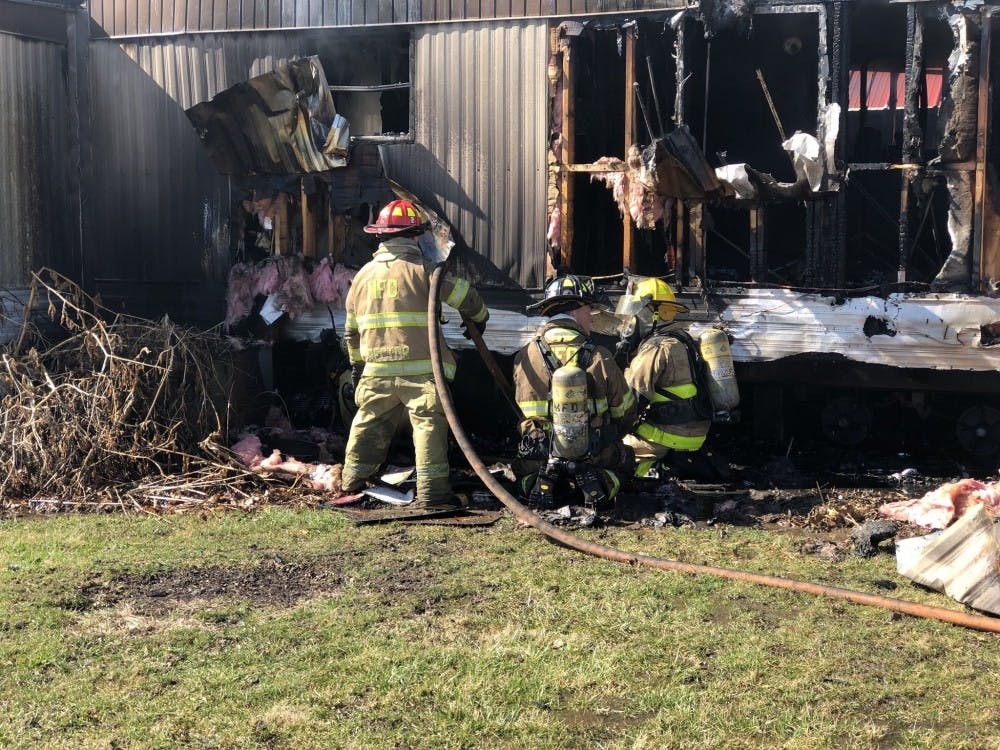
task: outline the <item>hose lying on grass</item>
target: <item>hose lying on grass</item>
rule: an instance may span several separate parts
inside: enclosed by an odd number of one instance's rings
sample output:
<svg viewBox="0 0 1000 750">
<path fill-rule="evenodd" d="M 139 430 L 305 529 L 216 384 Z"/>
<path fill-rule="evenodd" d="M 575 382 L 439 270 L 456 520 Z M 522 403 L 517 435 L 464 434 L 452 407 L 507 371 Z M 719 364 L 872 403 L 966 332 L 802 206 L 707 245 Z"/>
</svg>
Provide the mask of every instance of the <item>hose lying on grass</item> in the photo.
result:
<svg viewBox="0 0 1000 750">
<path fill-rule="evenodd" d="M 833 598 L 886 609 L 924 618 L 933 619 L 987 632 L 1000 632 L 1000 619 L 909 602 L 903 600 L 797 580 L 712 566 L 699 565 L 628 552 L 586 540 L 548 523 L 517 500 L 497 481 L 477 454 L 458 417 L 454 402 L 448 389 L 441 358 L 442 336 L 439 325 L 440 289 L 444 268 L 443 262 L 433 271 L 428 307 L 428 325 L 431 362 L 436 386 L 446 417 L 459 445 L 470 465 L 489 490 L 522 522 L 531 526 L 553 540 L 578 551 L 613 561 L 671 571 L 709 575 Z"/>
</svg>

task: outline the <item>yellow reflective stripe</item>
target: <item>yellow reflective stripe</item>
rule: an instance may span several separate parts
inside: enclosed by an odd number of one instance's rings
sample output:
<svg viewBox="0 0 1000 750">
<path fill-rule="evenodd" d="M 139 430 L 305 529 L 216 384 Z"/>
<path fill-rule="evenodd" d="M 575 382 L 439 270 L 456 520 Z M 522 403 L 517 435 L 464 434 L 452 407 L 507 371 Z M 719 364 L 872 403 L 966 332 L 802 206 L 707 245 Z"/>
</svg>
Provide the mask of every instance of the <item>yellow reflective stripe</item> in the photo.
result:
<svg viewBox="0 0 1000 750">
<path fill-rule="evenodd" d="M 608 411 L 608 403 L 606 398 L 602 399 L 591 399 L 588 406 L 591 414 L 601 415 Z"/>
<path fill-rule="evenodd" d="M 634 476 L 642 478 L 646 476 L 656 463 L 655 459 L 641 461 L 637 464 Z"/>
<path fill-rule="evenodd" d="M 545 400 L 543 401 L 519 401 L 518 405 L 525 417 L 547 417 L 549 413 L 549 402 Z"/>
<path fill-rule="evenodd" d="M 352 363 L 359 362 L 363 362 L 363 358 L 361 352 L 359 348 L 348 346 L 348 355 L 349 359 Z"/>
<path fill-rule="evenodd" d="M 455 279 L 453 288 L 451 292 L 444 301 L 447 304 L 452 307 L 457 308 L 462 304 L 468 294 L 470 288 L 470 284 L 467 280 L 460 278 Z"/>
<path fill-rule="evenodd" d="M 627 390 L 623 397 L 621 409 L 626 410 L 630 408 L 636 403 L 636 397 L 632 390 Z"/>
<path fill-rule="evenodd" d="M 422 466 L 418 466 L 416 472 L 418 478 L 432 479 L 441 478 L 445 478 L 449 476 L 449 464 L 429 464 Z"/>
<path fill-rule="evenodd" d="M 571 329 L 561 328 L 554 328 L 546 331 L 543 336 L 544 340 L 550 344 L 571 344 L 578 343 L 582 346 L 584 338 L 583 334 Z"/>
<path fill-rule="evenodd" d="M 697 387 L 692 383 L 669 387 L 662 389 L 681 399 L 691 398 L 697 395 Z M 651 402 L 657 403 L 673 400 L 668 397 L 658 392 L 654 392 Z"/>
<path fill-rule="evenodd" d="M 386 362 L 369 362 L 365 364 L 364 374 L 372 376 L 396 376 L 432 374 L 431 360 L 426 360 L 417 360 Z M 444 361 L 443 368 L 448 379 L 453 379 L 455 372 L 455 365 Z"/>
<path fill-rule="evenodd" d="M 357 318 L 357 324 L 361 330 L 395 327 L 427 327 L 427 312 L 383 312 L 364 315 Z"/>
<path fill-rule="evenodd" d="M 610 413 L 612 417 L 618 419 L 624 416 L 627 411 L 632 408 L 635 402 L 635 397 L 631 390 L 626 392 L 620 405 L 610 407 Z"/>
<path fill-rule="evenodd" d="M 699 449 L 704 443 L 706 436 L 682 436 L 666 432 L 648 423 L 642 423 L 635 429 L 635 434 L 642 438 L 674 450 L 687 451 L 694 451 Z"/>
<path fill-rule="evenodd" d="M 345 330 L 351 330 L 356 331 L 358 330 L 357 319 L 353 313 L 348 313 L 346 317 L 345 326 Z"/>
<path fill-rule="evenodd" d="M 475 313 L 469 316 L 472 321 L 479 323 L 484 322 L 488 317 L 488 312 L 487 308 L 484 303 Z"/>
<path fill-rule="evenodd" d="M 609 470 L 604 470 L 604 474 L 611 481 L 611 487 L 608 494 L 610 500 L 615 498 L 620 488 L 621 483 L 616 474 Z"/>
</svg>

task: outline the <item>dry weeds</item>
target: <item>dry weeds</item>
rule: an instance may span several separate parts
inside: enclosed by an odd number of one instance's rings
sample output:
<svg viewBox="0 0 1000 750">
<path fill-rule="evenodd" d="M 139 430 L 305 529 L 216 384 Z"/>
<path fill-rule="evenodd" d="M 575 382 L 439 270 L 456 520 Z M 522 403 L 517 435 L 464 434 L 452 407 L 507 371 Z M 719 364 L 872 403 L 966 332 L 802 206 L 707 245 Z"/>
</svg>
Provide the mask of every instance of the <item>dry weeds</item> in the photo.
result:
<svg viewBox="0 0 1000 750">
<path fill-rule="evenodd" d="M 26 314 L 20 335 L 0 351 L 0 471 L 0 510 L 200 509 L 220 505 L 250 507 L 264 499 L 268 481 L 243 469 L 223 446 L 226 425 L 223 418 L 227 389 L 219 380 L 216 363 L 225 355 L 225 341 L 217 335 L 179 326 L 165 317 L 156 322 L 109 311 L 63 276 L 47 269 L 34 274 L 28 311 L 41 299 L 49 302 L 44 321 Z"/>
</svg>

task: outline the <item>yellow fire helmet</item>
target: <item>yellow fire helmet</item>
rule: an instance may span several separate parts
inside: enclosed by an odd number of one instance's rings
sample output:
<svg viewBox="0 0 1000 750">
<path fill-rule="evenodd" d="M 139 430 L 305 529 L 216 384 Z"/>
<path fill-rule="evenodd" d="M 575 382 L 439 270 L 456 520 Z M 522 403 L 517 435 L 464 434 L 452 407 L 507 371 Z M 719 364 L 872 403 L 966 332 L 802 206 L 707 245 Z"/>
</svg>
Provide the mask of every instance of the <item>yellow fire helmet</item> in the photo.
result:
<svg viewBox="0 0 1000 750">
<path fill-rule="evenodd" d="M 617 311 L 619 315 L 635 315 L 644 308 L 648 308 L 653 312 L 654 320 L 665 321 L 670 321 L 680 312 L 689 310 L 686 306 L 677 301 L 674 292 L 667 282 L 655 277 L 633 277 L 630 282 L 628 292 L 623 297 Z"/>
</svg>

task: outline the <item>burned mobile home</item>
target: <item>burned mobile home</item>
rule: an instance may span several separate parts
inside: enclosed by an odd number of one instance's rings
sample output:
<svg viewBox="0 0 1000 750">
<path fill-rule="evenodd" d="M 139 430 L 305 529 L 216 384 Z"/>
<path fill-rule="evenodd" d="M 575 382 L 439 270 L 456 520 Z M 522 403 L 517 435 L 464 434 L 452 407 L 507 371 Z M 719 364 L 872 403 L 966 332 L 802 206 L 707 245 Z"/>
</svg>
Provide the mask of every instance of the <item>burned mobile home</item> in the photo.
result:
<svg viewBox="0 0 1000 750">
<path fill-rule="evenodd" d="M 666 277 L 680 289 L 694 327 L 721 323 L 730 335 L 750 423 L 763 437 L 782 442 L 801 429 L 850 446 L 896 430 L 936 437 L 973 455 L 993 455 L 1000 446 L 1000 280 L 998 146 L 994 133 L 996 5 L 971 2 L 853 2 L 777 3 L 571 0 L 449 3 L 426 0 L 93 0 L 87 5 L 0 0 L 0 92 L 8 125 L 0 136 L 0 157 L 14 178 L 0 201 L 5 286 L 23 287 L 29 267 L 50 264 L 80 280 L 107 304 L 137 313 L 213 323 L 224 318 L 225 284 L 235 263 L 290 253 L 350 266 L 367 252 L 359 229 L 391 192 L 385 176 L 408 189 L 450 223 L 457 245 L 452 259 L 478 285 L 494 312 L 486 342 L 499 354 L 515 352 L 535 325 L 519 312 L 556 269 L 603 277 L 629 272 Z M 251 114 L 236 115 L 240 103 L 257 102 L 248 82 L 311 58 L 351 136 L 337 146 L 346 166 L 283 162 Z M 280 322 L 280 341 L 308 353 L 324 328 L 343 324 L 335 303 Z M 212 121 L 189 115 L 228 98 L 228 128 L 255 132 L 251 152 L 211 143 Z M 464 345 L 454 321 L 444 329 L 451 344 Z M 278 381 L 294 370 L 274 358 Z M 287 110 L 310 98 L 293 95 Z"/>
</svg>

